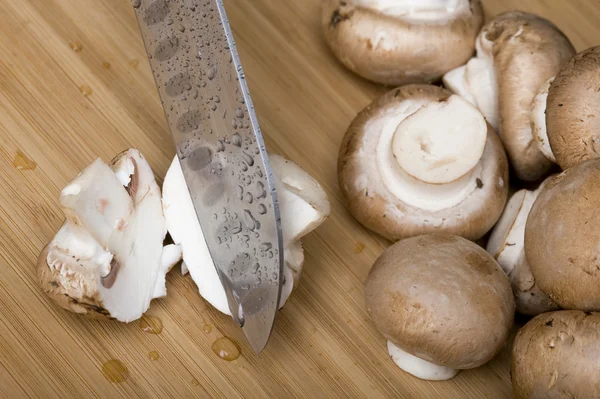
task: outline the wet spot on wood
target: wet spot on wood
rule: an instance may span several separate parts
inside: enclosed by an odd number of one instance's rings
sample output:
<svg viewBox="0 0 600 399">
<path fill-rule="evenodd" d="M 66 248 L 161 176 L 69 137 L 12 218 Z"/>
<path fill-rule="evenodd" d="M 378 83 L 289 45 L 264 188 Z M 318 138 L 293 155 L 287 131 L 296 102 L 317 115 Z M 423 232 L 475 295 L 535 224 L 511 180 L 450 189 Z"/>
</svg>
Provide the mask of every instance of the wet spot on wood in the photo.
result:
<svg viewBox="0 0 600 399">
<path fill-rule="evenodd" d="M 90 86 L 86 85 L 81 85 L 79 88 L 80 93 L 85 97 L 88 97 L 92 95 L 93 93 L 93 92 Z"/>
<path fill-rule="evenodd" d="M 142 331 L 152 334 L 160 334 L 163 329 L 163 325 L 161 319 L 155 316 L 144 315 L 140 320 L 139 325 Z"/>
<path fill-rule="evenodd" d="M 35 162 L 25 155 L 22 151 L 18 150 L 13 161 L 13 165 L 16 169 L 21 170 L 34 170 L 37 166 L 36 162 Z"/>
<path fill-rule="evenodd" d="M 139 65 L 139 60 L 135 59 L 129 61 L 129 66 L 134 69 L 138 69 L 137 68 Z"/>
<path fill-rule="evenodd" d="M 363 252 L 365 247 L 365 244 L 361 242 L 356 242 L 354 246 L 354 253 L 359 254 Z"/>
<path fill-rule="evenodd" d="M 127 368 L 120 360 L 116 359 L 111 359 L 103 364 L 102 371 L 104 375 L 107 380 L 113 383 L 120 383 L 126 380 L 129 376 L 129 372 Z"/>
<path fill-rule="evenodd" d="M 80 52 L 83 50 L 83 46 L 80 42 L 76 41 L 74 41 L 69 43 L 70 48 L 75 52 Z"/>
<path fill-rule="evenodd" d="M 158 352 L 156 351 L 150 351 L 148 355 L 149 358 L 154 361 L 158 360 L 160 356 Z"/>
<path fill-rule="evenodd" d="M 111 65 L 109 62 L 103 62 L 102 65 L 104 69 L 109 70 L 110 70 L 112 66 Z"/>
</svg>

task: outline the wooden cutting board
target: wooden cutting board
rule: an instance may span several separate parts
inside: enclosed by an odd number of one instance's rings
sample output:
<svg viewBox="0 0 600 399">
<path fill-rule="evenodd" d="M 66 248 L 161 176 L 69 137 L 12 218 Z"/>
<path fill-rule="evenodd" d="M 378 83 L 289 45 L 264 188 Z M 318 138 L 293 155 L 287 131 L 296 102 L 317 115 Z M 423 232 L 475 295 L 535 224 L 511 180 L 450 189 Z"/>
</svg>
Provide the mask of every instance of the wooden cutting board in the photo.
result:
<svg viewBox="0 0 600 399">
<path fill-rule="evenodd" d="M 141 149 L 161 182 L 174 152 L 129 0 L 0 0 L 0 398 L 52 397 L 174 397 L 443 398 L 510 398 L 509 349 L 480 369 L 463 372 L 451 381 L 433 383 L 419 380 L 400 371 L 388 358 L 384 340 L 369 321 L 364 305 L 362 286 L 372 263 L 389 243 L 362 228 L 342 207 L 336 181 L 336 154 L 346 128 L 357 112 L 387 88 L 371 84 L 344 70 L 328 51 L 320 35 L 320 0 L 225 0 L 228 12 L 269 151 L 290 157 L 318 179 L 326 189 L 332 204 L 331 219 L 304 240 L 307 261 L 301 285 L 280 313 L 269 345 L 261 355 L 254 355 L 236 324 L 204 302 L 190 278 L 181 276 L 177 266 L 168 277 L 168 298 L 154 301 L 148 313 L 163 323 L 161 334 L 146 333 L 140 322 L 126 323 L 90 321 L 57 308 L 38 288 L 34 266 L 39 252 L 60 226 L 64 217 L 57 202 L 61 188 L 97 156 L 107 161 L 128 146 Z M 579 51 L 600 42 L 600 4 L 595 0 L 485 0 L 487 16 L 516 7 L 552 19 L 571 39 Z M 214 353 L 212 345 L 223 336 L 238 344 L 242 355 L 235 361 L 225 361 Z M 106 373 L 102 365 L 115 358 L 124 366 Z"/>
</svg>

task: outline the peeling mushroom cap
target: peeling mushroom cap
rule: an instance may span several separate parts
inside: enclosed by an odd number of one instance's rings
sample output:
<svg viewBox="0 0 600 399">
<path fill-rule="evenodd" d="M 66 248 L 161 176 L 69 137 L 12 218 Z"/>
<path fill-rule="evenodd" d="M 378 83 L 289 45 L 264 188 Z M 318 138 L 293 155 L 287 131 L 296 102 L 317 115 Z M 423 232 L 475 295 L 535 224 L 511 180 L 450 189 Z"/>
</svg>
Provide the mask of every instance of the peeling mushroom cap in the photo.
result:
<svg viewBox="0 0 600 399">
<path fill-rule="evenodd" d="M 375 0 L 325 0 L 323 4 L 322 25 L 327 43 L 335 55 L 347 68 L 365 78 L 375 82 L 391 85 L 428 82 L 436 80 L 446 72 L 466 62 L 473 53 L 475 38 L 483 23 L 483 13 L 479 0 L 403 0 L 399 1 Z"/>
<path fill-rule="evenodd" d="M 516 311 L 522 314 L 533 316 L 545 312 L 556 310 L 558 307 L 536 284 L 525 256 L 524 245 L 525 225 L 531 208 L 541 189 L 548 180 L 545 180 L 537 189 L 532 191 L 524 189 L 517 191 L 510 199 L 501 217 L 491 233 L 486 249 L 497 261 L 509 278 L 515 298 L 516 306 Z"/>
<path fill-rule="evenodd" d="M 438 232 L 458 235 L 474 240 L 482 237 L 496 222 L 500 216 L 508 195 L 508 163 L 501 142 L 485 121 L 481 113 L 466 101 L 444 89 L 429 85 L 407 85 L 391 91 L 376 100 L 357 115 L 348 129 L 341 146 L 338 161 L 338 176 L 340 188 L 349 211 L 364 226 L 393 241 L 415 235 Z"/>
<path fill-rule="evenodd" d="M 503 142 L 510 160 L 518 177 L 523 180 L 534 181 L 547 176 L 552 164 L 539 149 L 532 130 L 531 121 L 532 102 L 544 82 L 558 73 L 560 69 L 575 53 L 575 49 L 566 36 L 551 22 L 533 14 L 515 11 L 500 14 L 484 26 L 478 36 L 477 56 L 468 62 L 463 73 L 463 79 L 467 81 L 465 90 L 476 100 L 477 105 L 498 103 L 497 116 L 487 110 L 486 117 L 493 115 L 489 123 L 498 123 L 498 132 Z M 452 81 L 460 80 L 460 76 L 450 76 Z M 467 84 L 472 80 L 476 84 Z M 491 85 L 495 90 L 488 90 Z M 461 75 L 454 71 L 453 75 Z M 488 108 L 482 106 L 482 111 Z M 456 86 L 461 83 L 452 83 Z"/>
<path fill-rule="evenodd" d="M 330 204 L 326 194 L 317 181 L 299 166 L 281 156 L 273 154 L 268 157 L 273 170 L 278 198 L 284 243 L 284 282 L 279 307 L 283 307 L 292 291 L 296 288 L 299 282 L 304 262 L 304 253 L 300 239 L 321 225 L 330 214 Z M 226 297 L 204 238 L 202 230 L 197 220 L 193 205 L 178 158 L 175 157 L 166 175 L 163 185 L 163 207 L 166 218 L 167 228 L 174 242 L 181 247 L 185 266 L 198 288 L 201 296 L 222 313 L 231 315 Z"/>
<path fill-rule="evenodd" d="M 600 364 L 600 313 L 574 310 L 565 310 L 541 314 L 531 320 L 517 333 L 512 352 L 512 364 L 511 371 L 513 391 L 515 399 L 560 398 L 600 398 L 600 380 L 599 376 Z"/>
<path fill-rule="evenodd" d="M 369 273 L 365 286 L 367 310 L 375 325 L 385 338 L 403 351 L 435 365 L 455 369 L 467 369 L 480 366 L 492 359 L 504 346 L 512 326 L 515 306 L 509 281 L 497 262 L 483 249 L 472 242 L 458 236 L 436 235 L 424 235 L 402 240 L 389 247 L 377 260 Z"/>
<path fill-rule="evenodd" d="M 600 45 L 583 51 L 574 56 L 559 72 L 549 89 L 547 102 L 546 117 L 549 143 L 558 164 L 563 170 L 567 169 L 583 161 L 590 159 L 600 158 L 600 114 L 598 110 L 600 106 Z"/>
<path fill-rule="evenodd" d="M 600 211 L 600 160 L 589 160 L 550 178 L 539 194 L 527 219 L 525 231 L 525 254 L 538 287 L 564 309 L 600 310 L 600 230 Z"/>
</svg>

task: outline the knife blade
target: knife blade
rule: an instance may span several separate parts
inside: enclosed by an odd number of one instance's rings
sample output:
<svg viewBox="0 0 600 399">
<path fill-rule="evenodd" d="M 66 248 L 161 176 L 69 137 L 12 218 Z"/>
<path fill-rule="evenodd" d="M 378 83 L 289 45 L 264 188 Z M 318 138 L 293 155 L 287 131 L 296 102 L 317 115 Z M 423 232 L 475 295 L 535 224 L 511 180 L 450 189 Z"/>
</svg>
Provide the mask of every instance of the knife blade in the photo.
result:
<svg viewBox="0 0 600 399">
<path fill-rule="evenodd" d="M 133 0 L 132 3 L 167 121 L 177 149 L 177 154 L 209 251 L 226 294 L 233 319 L 241 326 L 247 339 L 256 353 L 263 350 L 271 334 L 281 293 L 284 260 L 281 224 L 273 174 L 226 13 L 222 0 Z"/>
</svg>

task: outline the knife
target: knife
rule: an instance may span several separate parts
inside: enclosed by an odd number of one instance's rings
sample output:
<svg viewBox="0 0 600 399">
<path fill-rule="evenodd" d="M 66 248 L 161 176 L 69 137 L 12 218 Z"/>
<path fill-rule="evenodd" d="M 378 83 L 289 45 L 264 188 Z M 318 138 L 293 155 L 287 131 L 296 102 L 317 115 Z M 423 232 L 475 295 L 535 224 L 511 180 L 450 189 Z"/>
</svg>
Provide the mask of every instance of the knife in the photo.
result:
<svg viewBox="0 0 600 399">
<path fill-rule="evenodd" d="M 281 294 L 283 270 L 283 243 L 279 210 L 273 175 L 262 136 L 222 0 L 132 0 L 133 6 L 169 128 L 175 142 L 177 153 L 202 231 L 227 297 L 232 316 L 242 329 L 248 341 L 257 354 L 263 350 L 271 334 Z"/>
</svg>

